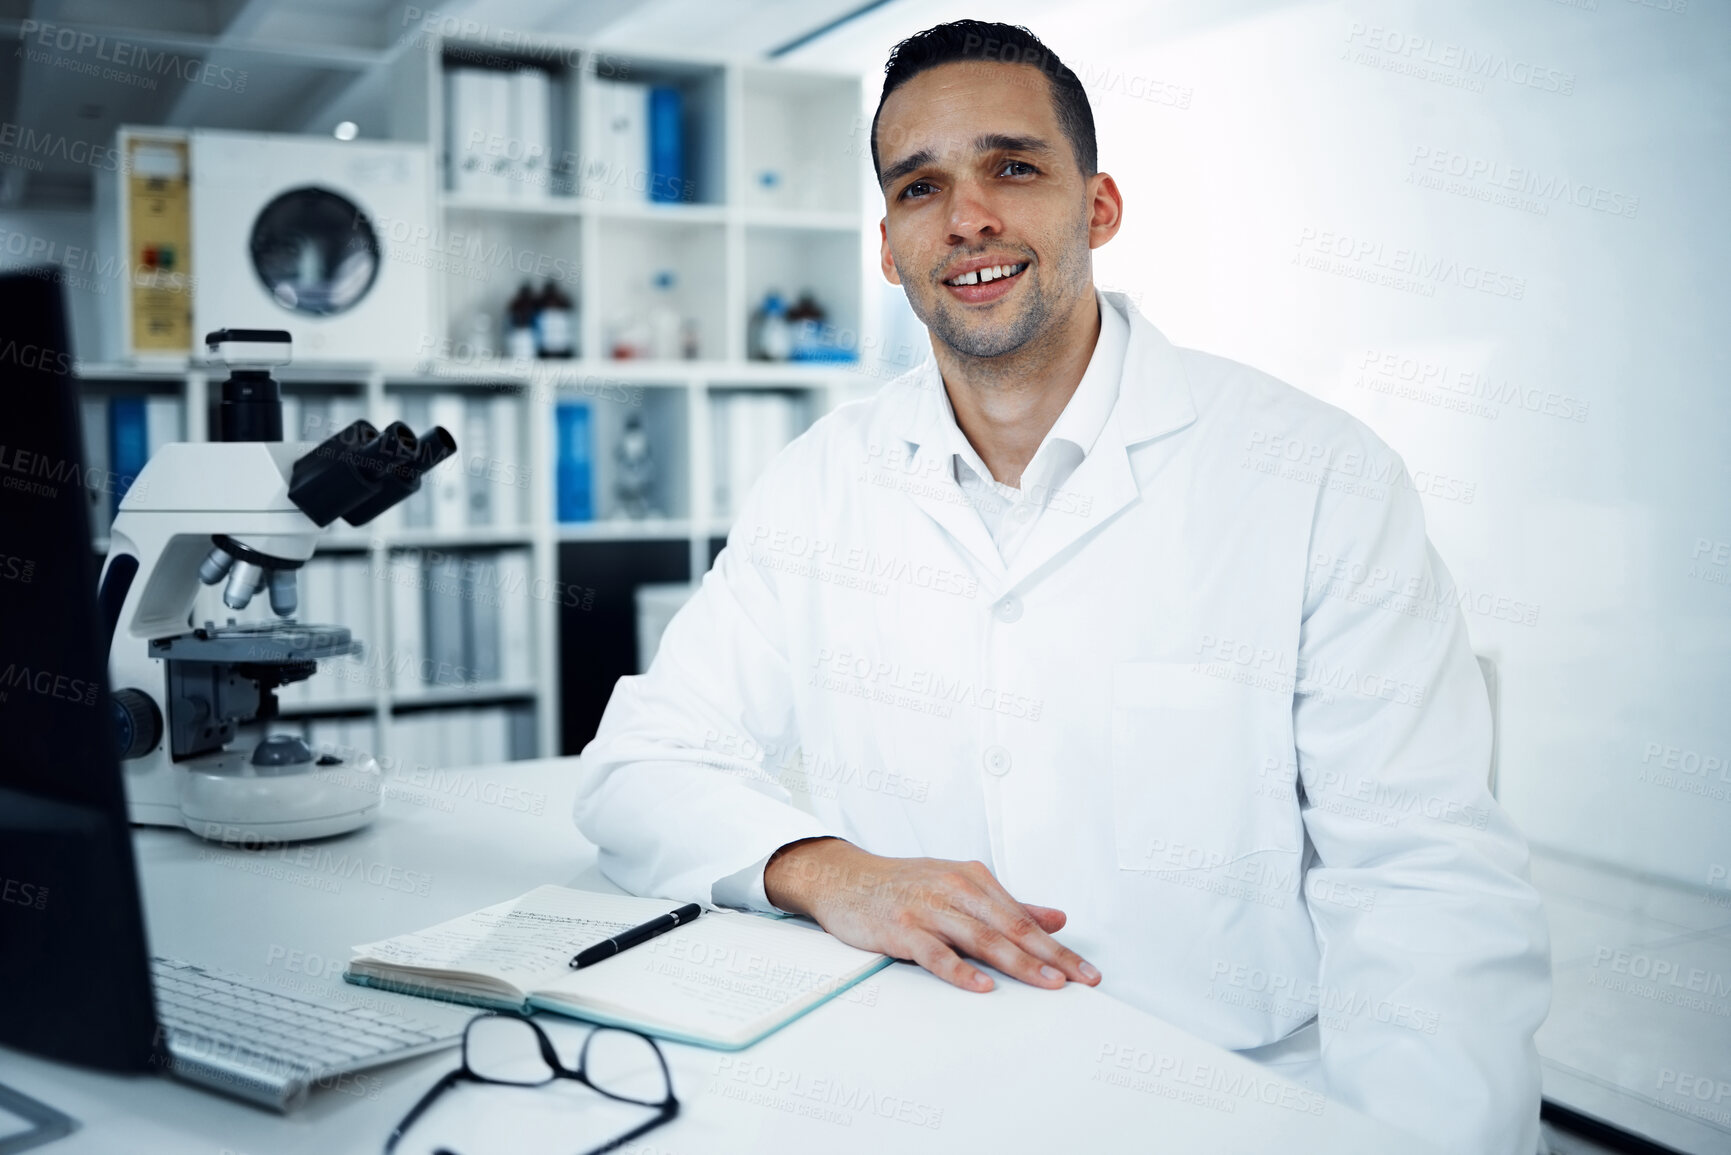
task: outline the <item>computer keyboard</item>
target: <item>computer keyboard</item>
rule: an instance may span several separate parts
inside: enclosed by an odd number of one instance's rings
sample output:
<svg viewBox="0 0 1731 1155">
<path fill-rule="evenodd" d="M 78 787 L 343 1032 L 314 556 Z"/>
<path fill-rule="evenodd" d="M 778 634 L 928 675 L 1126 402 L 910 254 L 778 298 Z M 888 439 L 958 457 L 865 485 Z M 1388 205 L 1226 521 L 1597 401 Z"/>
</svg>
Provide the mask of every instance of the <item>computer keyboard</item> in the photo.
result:
<svg viewBox="0 0 1731 1155">
<path fill-rule="evenodd" d="M 157 1009 L 173 1074 L 286 1112 L 301 1103 L 312 1086 L 342 1074 L 455 1045 L 461 1036 L 461 1022 L 449 1018 L 444 1022 L 416 1019 L 363 1006 L 334 1006 L 277 992 L 234 975 L 160 955 L 152 960 Z"/>
</svg>

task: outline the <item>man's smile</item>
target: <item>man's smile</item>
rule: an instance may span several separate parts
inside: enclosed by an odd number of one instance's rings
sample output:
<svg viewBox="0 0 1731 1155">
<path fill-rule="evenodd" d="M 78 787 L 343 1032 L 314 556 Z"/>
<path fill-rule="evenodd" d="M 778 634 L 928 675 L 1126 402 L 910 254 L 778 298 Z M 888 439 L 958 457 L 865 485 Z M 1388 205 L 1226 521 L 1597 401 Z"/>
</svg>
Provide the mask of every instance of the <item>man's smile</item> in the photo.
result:
<svg viewBox="0 0 1731 1155">
<path fill-rule="evenodd" d="M 941 281 L 953 297 L 969 303 L 984 303 L 996 300 L 1007 294 L 1021 274 L 1031 266 L 1031 261 L 1014 261 L 982 259 L 966 262 Z"/>
</svg>

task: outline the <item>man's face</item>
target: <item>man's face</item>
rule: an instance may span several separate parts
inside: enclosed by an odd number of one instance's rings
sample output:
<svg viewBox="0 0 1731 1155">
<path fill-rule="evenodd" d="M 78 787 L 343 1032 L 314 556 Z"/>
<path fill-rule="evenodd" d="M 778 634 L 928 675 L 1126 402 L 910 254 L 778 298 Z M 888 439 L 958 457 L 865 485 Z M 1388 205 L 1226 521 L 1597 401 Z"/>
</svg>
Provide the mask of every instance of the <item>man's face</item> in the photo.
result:
<svg viewBox="0 0 1731 1155">
<path fill-rule="evenodd" d="M 959 61 L 924 71 L 891 94 L 879 117 L 877 136 L 886 204 L 881 259 L 885 277 L 904 286 L 911 308 L 939 340 L 972 357 L 994 357 L 1019 351 L 1057 325 L 1091 287 L 1090 182 L 1081 174 L 1069 142 L 1059 125 L 1047 78 L 1034 66 Z"/>
</svg>

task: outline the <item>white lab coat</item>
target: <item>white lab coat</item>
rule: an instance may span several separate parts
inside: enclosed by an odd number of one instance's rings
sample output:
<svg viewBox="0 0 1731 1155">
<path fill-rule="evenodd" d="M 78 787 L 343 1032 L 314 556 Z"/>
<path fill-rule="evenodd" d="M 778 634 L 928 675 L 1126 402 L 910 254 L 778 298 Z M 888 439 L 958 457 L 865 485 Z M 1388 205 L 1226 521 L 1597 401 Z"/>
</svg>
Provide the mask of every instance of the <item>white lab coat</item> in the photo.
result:
<svg viewBox="0 0 1731 1155">
<path fill-rule="evenodd" d="M 931 363 L 819 421 L 777 459 L 751 494 L 702 588 L 670 624 L 649 673 L 619 680 L 595 741 L 583 752 L 576 817 L 610 877 L 632 892 L 709 902 L 714 884 L 796 838 L 835 833 L 878 855 L 984 860 L 1013 896 L 1068 912 L 1063 938 L 1103 970 L 1103 990 L 1230 1049 L 1270 1045 L 1315 1015 L 1326 1094 L 1456 1152 L 1530 1154 L 1537 1144 L 1540 1074 L 1533 1036 L 1549 1008 L 1548 936 L 1522 838 L 1486 790 L 1490 737 L 1488 699 L 1445 568 L 1426 538 L 1420 503 L 1394 453 L 1354 418 L 1250 368 L 1173 346 L 1116 294 L 1102 295 L 1131 322 L 1119 397 L 1103 432 L 1006 567 L 937 447 L 941 381 Z M 810 794 L 812 815 L 792 806 L 778 779 Z"/>
</svg>

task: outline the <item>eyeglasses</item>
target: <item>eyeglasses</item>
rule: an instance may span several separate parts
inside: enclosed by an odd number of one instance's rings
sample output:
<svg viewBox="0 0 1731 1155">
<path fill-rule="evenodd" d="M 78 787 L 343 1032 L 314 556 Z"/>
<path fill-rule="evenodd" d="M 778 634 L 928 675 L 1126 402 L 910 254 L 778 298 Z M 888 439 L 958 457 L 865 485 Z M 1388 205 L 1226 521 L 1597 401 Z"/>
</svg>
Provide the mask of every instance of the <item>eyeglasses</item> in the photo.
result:
<svg viewBox="0 0 1731 1155">
<path fill-rule="evenodd" d="M 596 1027 L 586 1036 L 574 1069 L 565 1066 L 542 1028 L 525 1016 L 507 1012 L 490 1012 L 473 1018 L 464 1031 L 461 1066 L 445 1075 L 415 1105 L 390 1134 L 384 1146 L 385 1155 L 391 1155 L 402 1137 L 439 1097 L 460 1082 L 527 1087 L 547 1085 L 561 1078 L 570 1078 L 615 1101 L 649 1108 L 657 1112 L 647 1122 L 585 1153 L 595 1155 L 609 1151 L 673 1119 L 679 1111 L 666 1061 L 655 1041 L 644 1035 L 620 1028 Z M 442 1147 L 440 1155 L 456 1155 Z"/>
</svg>

